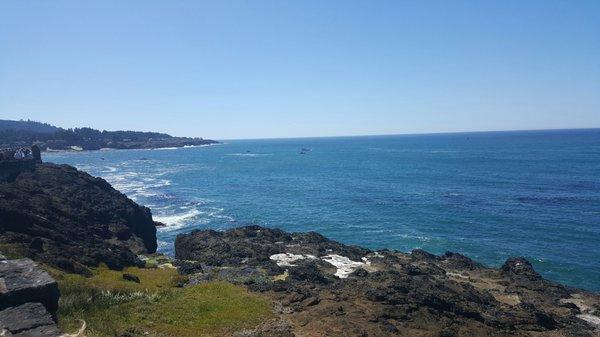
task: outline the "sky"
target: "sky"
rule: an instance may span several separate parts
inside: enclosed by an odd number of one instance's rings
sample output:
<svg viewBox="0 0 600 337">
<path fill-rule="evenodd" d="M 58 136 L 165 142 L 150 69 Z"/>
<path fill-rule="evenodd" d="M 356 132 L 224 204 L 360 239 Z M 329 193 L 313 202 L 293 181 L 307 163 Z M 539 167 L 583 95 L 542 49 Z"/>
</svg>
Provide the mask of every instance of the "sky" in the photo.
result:
<svg viewBox="0 0 600 337">
<path fill-rule="evenodd" d="M 174 135 L 221 139 L 390 134 L 413 133 L 600 127 L 600 1 L 505 0 L 501 1 L 334 1 L 261 1 L 66 1 L 4 0 L 0 2 L 0 119 L 32 119 L 66 127 L 88 126 L 108 130 L 124 129 L 167 132 Z"/>
</svg>

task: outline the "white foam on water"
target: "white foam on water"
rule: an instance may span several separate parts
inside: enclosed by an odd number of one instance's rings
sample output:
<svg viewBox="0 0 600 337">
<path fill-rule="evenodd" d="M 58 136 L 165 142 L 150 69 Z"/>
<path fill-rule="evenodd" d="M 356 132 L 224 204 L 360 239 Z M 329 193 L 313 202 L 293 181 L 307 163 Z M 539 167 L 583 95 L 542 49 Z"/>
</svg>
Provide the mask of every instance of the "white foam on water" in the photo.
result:
<svg viewBox="0 0 600 337">
<path fill-rule="evenodd" d="M 153 215 L 153 220 L 164 223 L 167 226 L 159 228 L 162 230 L 172 230 L 179 229 L 185 226 L 189 221 L 194 219 L 203 213 L 199 210 L 195 208 L 185 212 L 166 215 Z"/>
<path fill-rule="evenodd" d="M 223 214 L 224 210 L 223 208 L 217 208 L 211 207 L 212 211 L 208 212 L 208 216 L 212 218 L 219 219 L 223 219 L 229 222 L 235 222 L 235 220 L 233 217 Z"/>
<path fill-rule="evenodd" d="M 230 156 L 234 156 L 249 157 L 256 157 L 269 156 L 273 154 L 254 153 L 231 153 L 226 155 Z"/>
<path fill-rule="evenodd" d="M 159 148 L 153 148 L 143 149 L 148 151 L 161 150 L 176 150 L 182 147 L 163 147 Z"/>
<path fill-rule="evenodd" d="M 297 261 L 303 260 L 306 259 L 316 259 L 316 256 L 315 256 L 308 254 L 297 254 L 285 253 L 281 253 L 279 254 L 275 254 L 270 256 L 270 259 L 276 262 L 277 265 L 281 267 L 291 267 L 296 265 L 292 264 Z"/>
<path fill-rule="evenodd" d="M 334 275 L 340 278 L 346 278 L 353 272 L 357 269 L 367 265 L 365 262 L 359 262 L 353 261 L 346 257 L 334 254 L 331 254 L 321 258 L 322 260 L 331 264 L 338 269 Z"/>
</svg>

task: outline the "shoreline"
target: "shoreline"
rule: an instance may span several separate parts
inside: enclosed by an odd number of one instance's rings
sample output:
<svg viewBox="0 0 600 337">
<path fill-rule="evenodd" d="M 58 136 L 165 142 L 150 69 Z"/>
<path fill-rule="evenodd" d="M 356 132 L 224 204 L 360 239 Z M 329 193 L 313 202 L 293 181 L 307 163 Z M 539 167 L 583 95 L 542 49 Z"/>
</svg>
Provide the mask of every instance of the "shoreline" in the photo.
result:
<svg viewBox="0 0 600 337">
<path fill-rule="evenodd" d="M 0 219 L 11 219 L 0 223 L 0 250 L 8 256 L 28 257 L 53 269 L 63 281 L 77 277 L 76 289 L 90 280 L 97 283 L 99 274 L 109 275 L 113 281 L 105 286 L 136 284 L 136 289 L 144 289 L 159 273 L 170 272 L 161 288 L 192 296 L 199 289 L 228 284 L 230 296 L 249 294 L 271 309 L 273 318 L 238 336 L 272 337 L 333 336 L 343 333 L 350 336 L 411 336 L 443 337 L 473 336 L 566 337 L 577 336 L 594 337 L 600 330 L 600 294 L 562 285 L 543 278 L 525 258 L 511 257 L 499 268 L 489 268 L 461 254 L 448 252 L 442 255 L 434 255 L 419 249 L 406 253 L 388 249 L 375 250 L 340 243 L 315 232 L 290 233 L 278 229 L 256 226 L 237 227 L 225 231 L 197 230 L 176 236 L 174 260 L 157 253 L 157 224 L 148 208 L 137 204 L 103 180 L 69 166 L 45 163 L 35 165 L 0 183 L 0 194 L 15 196 L 0 199 Z M 228 308 L 235 310 L 243 309 L 244 302 L 234 302 Z M 152 310 L 159 310 L 161 305 L 152 302 L 143 304 Z M 158 265 L 149 261 L 148 256 L 155 260 L 169 260 Z M 92 329 L 103 331 L 103 325 L 95 322 Z M 88 301 L 87 294 L 83 299 L 84 306 L 97 305 Z M 164 323 L 177 330 L 177 321 Z M 128 310 L 127 320 L 136 316 Z M 201 317 L 200 313 L 193 312 L 191 317 Z"/>
<path fill-rule="evenodd" d="M 198 145 L 188 145 L 172 147 L 143 148 L 104 148 L 89 150 L 84 149 L 80 150 L 74 150 L 70 149 L 58 150 L 53 149 L 41 151 L 46 154 L 53 154 L 76 153 L 88 153 L 101 152 L 124 151 L 133 151 L 137 150 L 139 151 L 146 150 L 144 151 L 163 150 L 175 150 L 180 149 L 199 148 L 226 145 L 227 143 L 219 141 L 215 143 Z"/>
</svg>

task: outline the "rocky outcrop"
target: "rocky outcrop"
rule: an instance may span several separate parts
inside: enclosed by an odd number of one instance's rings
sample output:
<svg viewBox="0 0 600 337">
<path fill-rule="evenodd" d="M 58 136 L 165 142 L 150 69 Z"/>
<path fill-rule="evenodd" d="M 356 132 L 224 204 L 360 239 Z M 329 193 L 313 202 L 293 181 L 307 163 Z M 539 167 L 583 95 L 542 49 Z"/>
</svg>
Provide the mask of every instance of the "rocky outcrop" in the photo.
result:
<svg viewBox="0 0 600 337">
<path fill-rule="evenodd" d="M 55 322 L 42 304 L 38 303 L 26 303 L 21 305 L 0 311 L 0 336 L 7 337 L 58 337 L 60 332 Z"/>
<path fill-rule="evenodd" d="M 246 285 L 250 289 L 270 296 L 277 304 L 278 321 L 244 333 L 249 336 L 277 336 L 282 327 L 290 326 L 289 335 L 304 336 L 535 336 L 599 336 L 600 299 L 599 295 L 566 287 L 544 279 L 536 272 L 528 261 L 522 258 L 511 258 L 500 269 L 488 268 L 460 254 L 450 253 L 437 256 L 418 249 L 410 254 L 388 250 L 373 251 L 363 248 L 343 245 L 315 233 L 287 233 L 280 230 L 251 226 L 220 232 L 206 230 L 178 236 L 175 245 L 180 271 L 190 275 L 190 285 L 217 279 Z"/>
<path fill-rule="evenodd" d="M 40 268 L 36 263 L 29 259 L 17 259 L 0 261 L 0 310 L 25 303 L 30 302 L 39 302 L 54 316 L 58 307 L 59 291 L 57 283 L 50 275 Z"/>
<path fill-rule="evenodd" d="M 156 239 L 156 229 L 149 209 L 138 205 L 121 193 L 114 189 L 104 179 L 96 178 L 67 165 L 37 164 L 32 169 L 22 171 L 9 181 L 0 181 L 0 245 L 17 246 L 26 256 L 70 272 L 87 273 L 87 267 L 105 263 L 111 268 L 116 269 L 134 265 L 142 265 L 136 254 L 154 252 L 157 246 Z"/>
<path fill-rule="evenodd" d="M 60 334 L 55 322 L 57 307 L 58 309 L 59 292 L 57 284 L 50 276 L 35 263 L 29 259 L 7 260 L 0 256 L 0 336 L 41 337 L 56 337 Z"/>
</svg>

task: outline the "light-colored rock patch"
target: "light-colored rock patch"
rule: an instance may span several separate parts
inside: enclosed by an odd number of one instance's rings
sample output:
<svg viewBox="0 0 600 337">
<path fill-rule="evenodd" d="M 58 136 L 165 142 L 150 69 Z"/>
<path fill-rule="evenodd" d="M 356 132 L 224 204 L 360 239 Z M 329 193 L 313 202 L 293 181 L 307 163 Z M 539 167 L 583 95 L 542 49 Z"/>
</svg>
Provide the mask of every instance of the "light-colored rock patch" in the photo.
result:
<svg viewBox="0 0 600 337">
<path fill-rule="evenodd" d="M 571 303 L 577 306 L 582 313 L 576 316 L 577 317 L 585 321 L 589 324 L 598 328 L 600 328 L 600 317 L 595 315 L 591 315 L 597 311 L 593 307 L 587 304 L 585 299 L 585 295 L 581 294 L 573 294 L 571 298 L 565 299 L 560 300 L 561 303 Z"/>
<path fill-rule="evenodd" d="M 334 275 L 340 278 L 347 278 L 349 274 L 350 274 L 360 267 L 366 266 L 366 263 L 353 261 L 346 257 L 334 254 L 331 254 L 321 258 L 322 260 L 331 264 L 338 269 Z"/>
<path fill-rule="evenodd" d="M 270 256 L 271 260 L 276 262 L 278 266 L 283 267 L 290 267 L 295 266 L 293 263 L 300 260 L 309 259 L 316 259 L 316 257 L 312 255 L 306 254 L 297 254 L 285 253 L 281 253 L 279 254 L 275 254 Z"/>
<path fill-rule="evenodd" d="M 581 314 L 576 316 L 578 317 L 578 318 L 583 320 L 590 324 L 599 328 L 600 328 L 600 317 L 589 314 Z"/>
</svg>

